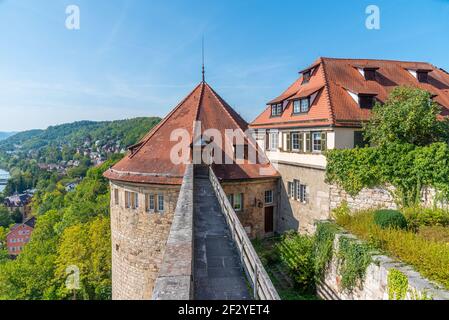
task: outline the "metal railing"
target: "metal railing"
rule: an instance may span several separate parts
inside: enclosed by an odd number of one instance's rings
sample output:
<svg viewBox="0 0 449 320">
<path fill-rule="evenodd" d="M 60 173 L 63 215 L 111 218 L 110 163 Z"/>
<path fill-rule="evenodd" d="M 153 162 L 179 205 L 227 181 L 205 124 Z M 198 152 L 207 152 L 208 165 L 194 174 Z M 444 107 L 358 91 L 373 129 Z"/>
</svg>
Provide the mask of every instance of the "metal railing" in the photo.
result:
<svg viewBox="0 0 449 320">
<path fill-rule="evenodd" d="M 233 239 L 237 247 L 243 267 L 247 276 L 248 280 L 251 284 L 253 291 L 253 295 L 255 299 L 266 300 L 281 300 L 273 284 L 261 262 L 244 229 L 220 184 L 218 179 L 211 168 L 209 170 L 209 178 L 221 207 L 223 213 L 225 217 Z"/>
</svg>

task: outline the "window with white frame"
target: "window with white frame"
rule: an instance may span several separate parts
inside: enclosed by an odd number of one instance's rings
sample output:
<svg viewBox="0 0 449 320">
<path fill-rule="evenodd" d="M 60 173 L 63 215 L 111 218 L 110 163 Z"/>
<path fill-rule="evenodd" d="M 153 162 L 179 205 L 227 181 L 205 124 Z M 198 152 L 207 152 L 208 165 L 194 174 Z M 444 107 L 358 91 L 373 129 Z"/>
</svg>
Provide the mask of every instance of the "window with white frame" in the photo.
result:
<svg viewBox="0 0 449 320">
<path fill-rule="evenodd" d="M 235 211 L 241 211 L 243 208 L 243 194 L 239 193 L 240 194 L 234 194 L 234 202 L 233 207 Z"/>
<path fill-rule="evenodd" d="M 308 193 L 307 195 L 308 190 L 307 186 L 305 184 L 301 184 L 299 180 L 294 180 L 293 186 L 294 188 L 294 199 L 302 203 L 307 203 L 308 201 Z"/>
<path fill-rule="evenodd" d="M 119 205 L 119 189 L 115 188 L 117 189 L 114 189 L 114 199 L 115 205 Z"/>
<path fill-rule="evenodd" d="M 145 196 L 146 198 L 146 202 L 145 200 L 146 206 L 146 211 L 149 212 L 154 212 L 155 210 L 155 198 L 154 194 L 146 194 Z"/>
<path fill-rule="evenodd" d="M 300 184 L 300 190 L 299 197 L 299 201 L 303 203 L 307 203 L 308 202 L 307 195 L 307 186 L 303 184 Z"/>
<path fill-rule="evenodd" d="M 135 209 L 139 207 L 139 200 L 138 193 L 134 193 L 134 195 L 133 208 Z"/>
<path fill-rule="evenodd" d="M 240 193 L 236 194 L 229 194 L 228 197 L 230 203 L 235 211 L 242 211 L 243 209 L 243 193 Z"/>
<path fill-rule="evenodd" d="M 164 212 L 165 208 L 164 197 L 164 195 L 160 194 L 158 196 L 158 211 L 160 212 Z"/>
<path fill-rule="evenodd" d="M 272 204 L 273 202 L 273 190 L 269 190 L 265 191 L 265 204 Z"/>
<path fill-rule="evenodd" d="M 270 132 L 269 135 L 269 149 L 272 150 L 277 150 L 279 145 L 279 136 L 278 132 Z"/>
<path fill-rule="evenodd" d="M 310 105 L 310 98 L 304 98 L 300 100 L 300 112 L 303 113 L 307 113 L 309 111 Z"/>
<path fill-rule="evenodd" d="M 300 100 L 294 100 L 293 105 L 293 113 L 295 114 L 300 113 Z"/>
<path fill-rule="evenodd" d="M 280 116 L 282 113 L 283 109 L 282 104 L 273 104 L 271 107 L 271 116 Z"/>
<path fill-rule="evenodd" d="M 294 198 L 294 186 L 293 182 L 290 182 L 289 180 L 288 185 L 288 195 L 290 198 Z"/>
<path fill-rule="evenodd" d="M 321 152 L 322 150 L 322 136 L 321 132 L 313 132 L 312 135 L 312 151 L 315 152 Z"/>
<path fill-rule="evenodd" d="M 294 133 L 291 133 L 291 137 L 292 151 L 300 151 L 300 133 L 296 132 L 292 132 Z"/>
<path fill-rule="evenodd" d="M 130 208 L 131 204 L 131 193 L 129 191 L 125 191 L 125 208 Z"/>
</svg>

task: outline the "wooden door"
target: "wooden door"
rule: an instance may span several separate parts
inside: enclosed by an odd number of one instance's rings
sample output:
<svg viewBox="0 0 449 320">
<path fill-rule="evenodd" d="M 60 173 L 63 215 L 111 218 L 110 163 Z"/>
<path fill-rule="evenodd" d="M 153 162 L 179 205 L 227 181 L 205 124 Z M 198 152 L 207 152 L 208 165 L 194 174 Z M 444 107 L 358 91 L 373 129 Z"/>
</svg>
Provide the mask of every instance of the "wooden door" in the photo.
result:
<svg viewBox="0 0 449 320">
<path fill-rule="evenodd" d="M 265 233 L 270 233 L 274 231 L 274 207 L 272 206 L 270 207 L 265 207 Z"/>
</svg>

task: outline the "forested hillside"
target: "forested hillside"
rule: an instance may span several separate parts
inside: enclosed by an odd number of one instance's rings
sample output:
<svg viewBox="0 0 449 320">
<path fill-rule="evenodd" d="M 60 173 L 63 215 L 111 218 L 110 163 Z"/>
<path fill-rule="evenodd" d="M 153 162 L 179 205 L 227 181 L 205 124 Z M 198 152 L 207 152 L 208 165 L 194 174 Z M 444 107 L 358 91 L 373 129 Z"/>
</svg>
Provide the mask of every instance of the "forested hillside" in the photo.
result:
<svg viewBox="0 0 449 320">
<path fill-rule="evenodd" d="M 18 133 L 0 142 L 0 168 L 10 172 L 11 178 L 4 192 L 5 195 L 37 187 L 40 181 L 52 180 L 49 185 L 52 189 L 59 176 L 65 176 L 71 179 L 81 178 L 86 174 L 88 167 L 101 164 L 113 154 L 126 152 L 126 147 L 135 143 L 161 120 L 156 117 L 138 118 L 124 120 L 101 122 L 83 121 L 49 127 L 45 130 L 32 130 Z M 40 189 L 45 187 L 41 182 Z"/>
<path fill-rule="evenodd" d="M 111 256 L 108 181 L 102 177 L 103 172 L 122 157 L 128 145 L 134 144 L 159 122 L 160 118 L 137 118 L 128 120 L 108 122 L 90 122 L 86 121 L 19 133 L 0 143 L 0 165 L 11 172 L 11 178 L 1 198 L 33 187 L 32 213 L 37 219 L 36 224 L 29 243 L 24 246 L 24 250 L 15 260 L 11 260 L 6 251 L 6 236 L 12 225 L 13 217 L 0 217 L 0 299 L 111 299 Z M 75 289 L 66 287 L 66 280 L 69 275 L 79 278 L 79 286 Z M 67 189 L 67 183 L 77 183 L 73 191 Z M 8 211 L 1 208 L 0 213 L 8 215 Z"/>
</svg>

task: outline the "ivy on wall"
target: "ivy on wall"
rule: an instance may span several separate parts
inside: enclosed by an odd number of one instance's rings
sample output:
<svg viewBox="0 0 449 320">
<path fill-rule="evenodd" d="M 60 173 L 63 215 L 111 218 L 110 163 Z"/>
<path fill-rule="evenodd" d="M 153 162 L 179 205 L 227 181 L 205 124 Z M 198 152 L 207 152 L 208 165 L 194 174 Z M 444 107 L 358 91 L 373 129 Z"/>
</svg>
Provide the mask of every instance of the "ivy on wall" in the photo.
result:
<svg viewBox="0 0 449 320">
<path fill-rule="evenodd" d="M 424 146 L 417 146 L 409 144 L 392 143 L 377 147 L 371 147 L 342 150 L 331 150 L 326 153 L 328 162 L 326 174 L 326 182 L 337 184 L 352 196 L 356 196 L 363 188 L 368 188 L 391 185 L 395 187 L 395 199 L 401 206 L 409 206 L 419 203 L 421 196 L 421 192 L 424 187 L 432 187 L 439 191 L 439 199 L 449 199 L 449 144 L 442 142 Z"/>
<path fill-rule="evenodd" d="M 341 283 L 342 289 L 350 292 L 357 286 L 362 284 L 365 278 L 366 271 L 372 260 L 371 249 L 365 244 L 357 241 L 357 240 L 342 236 L 339 240 L 339 249 L 338 254 L 339 268 L 339 272 L 341 276 Z"/>
</svg>

